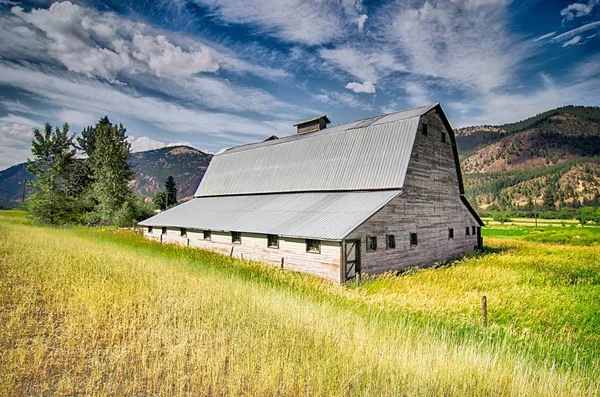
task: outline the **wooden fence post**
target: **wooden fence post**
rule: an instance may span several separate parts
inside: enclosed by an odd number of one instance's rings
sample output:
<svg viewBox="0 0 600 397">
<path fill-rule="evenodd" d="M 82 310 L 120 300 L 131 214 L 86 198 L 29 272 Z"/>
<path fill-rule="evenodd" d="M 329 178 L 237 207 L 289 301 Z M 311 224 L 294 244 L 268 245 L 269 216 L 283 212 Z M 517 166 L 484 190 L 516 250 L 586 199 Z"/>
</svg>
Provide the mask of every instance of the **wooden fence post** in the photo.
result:
<svg viewBox="0 0 600 397">
<path fill-rule="evenodd" d="M 281 258 L 281 263 L 280 268 L 283 269 L 284 267 L 284 257 Z"/>
<path fill-rule="evenodd" d="M 487 299 L 486 295 L 483 295 L 481 300 L 482 316 L 482 323 L 485 328 L 487 325 Z"/>
</svg>

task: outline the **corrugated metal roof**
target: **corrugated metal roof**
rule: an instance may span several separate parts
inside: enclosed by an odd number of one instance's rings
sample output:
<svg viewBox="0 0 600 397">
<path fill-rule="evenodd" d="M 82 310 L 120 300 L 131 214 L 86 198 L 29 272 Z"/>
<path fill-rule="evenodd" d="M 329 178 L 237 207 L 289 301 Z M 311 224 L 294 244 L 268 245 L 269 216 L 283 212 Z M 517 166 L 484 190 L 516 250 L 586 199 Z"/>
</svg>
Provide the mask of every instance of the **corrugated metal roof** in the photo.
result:
<svg viewBox="0 0 600 397">
<path fill-rule="evenodd" d="M 300 136 L 285 137 L 280 139 L 231 149 L 213 158 L 195 196 L 204 196 L 265 193 L 315 191 L 397 189 L 402 188 L 412 150 L 420 116 L 436 105 L 425 107 L 362 120 Z"/>
<path fill-rule="evenodd" d="M 274 234 L 282 236 L 331 240 L 341 240 L 400 193 L 399 189 L 385 191 L 359 192 L 299 193 L 194 198 L 188 202 L 141 222 L 142 226 L 161 226 L 224 231 L 235 231 L 265 234 Z"/>
</svg>

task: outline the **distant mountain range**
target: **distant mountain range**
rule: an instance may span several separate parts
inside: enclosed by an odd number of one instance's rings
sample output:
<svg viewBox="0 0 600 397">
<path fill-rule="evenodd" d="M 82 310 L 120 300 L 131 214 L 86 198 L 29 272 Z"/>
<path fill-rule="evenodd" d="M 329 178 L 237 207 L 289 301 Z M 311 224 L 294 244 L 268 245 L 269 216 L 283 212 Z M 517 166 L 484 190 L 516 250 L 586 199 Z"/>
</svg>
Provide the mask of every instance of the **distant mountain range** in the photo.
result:
<svg viewBox="0 0 600 397">
<path fill-rule="evenodd" d="M 493 206 L 519 208 L 530 207 L 535 204 L 549 208 L 563 206 L 600 205 L 600 107 L 566 106 L 545 112 L 519 122 L 496 126 L 473 126 L 455 130 L 465 182 L 466 192 L 472 203 L 483 209 Z"/>
<path fill-rule="evenodd" d="M 536 204 L 547 208 L 564 206 L 577 207 L 581 205 L 600 205 L 600 107 L 566 106 L 545 112 L 518 122 L 496 126 L 488 125 L 466 127 L 455 131 L 464 177 L 466 193 L 471 202 L 480 210 L 499 208 L 527 209 Z M 191 199 L 213 156 L 188 146 L 178 146 L 133 153 L 130 162 L 136 173 L 136 177 L 131 183 L 132 189 L 139 195 L 150 196 L 155 192 L 164 188 L 164 182 L 168 175 L 173 175 L 179 188 L 179 199 Z M 0 172 L 0 206 L 14 207 L 21 201 L 23 192 L 22 181 L 32 179 L 22 163 Z"/>
<path fill-rule="evenodd" d="M 144 196 L 151 196 L 154 192 L 164 189 L 164 183 L 168 175 L 174 175 L 178 188 L 178 198 L 183 201 L 192 197 L 212 158 L 212 154 L 208 154 L 196 149 L 186 146 L 175 146 L 140 152 L 133 153 L 129 161 L 136 173 L 136 178 L 129 184 L 135 193 Z M 21 202 L 23 195 L 23 181 L 32 179 L 31 175 L 25 170 L 25 163 L 21 163 L 0 172 L 0 206 L 7 208 L 15 207 Z"/>
</svg>

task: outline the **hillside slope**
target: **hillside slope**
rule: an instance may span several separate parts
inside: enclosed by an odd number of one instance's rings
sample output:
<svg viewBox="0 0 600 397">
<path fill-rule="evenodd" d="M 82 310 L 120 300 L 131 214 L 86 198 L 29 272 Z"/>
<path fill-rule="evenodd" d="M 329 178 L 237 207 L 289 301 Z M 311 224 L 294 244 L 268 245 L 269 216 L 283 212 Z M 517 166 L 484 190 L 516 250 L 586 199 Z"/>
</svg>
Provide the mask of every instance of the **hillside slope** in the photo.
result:
<svg viewBox="0 0 600 397">
<path fill-rule="evenodd" d="M 134 193 L 145 196 L 150 196 L 155 192 L 164 188 L 164 183 L 168 175 L 174 175 L 179 191 L 178 198 L 184 200 L 192 197 L 212 158 L 212 155 L 187 146 L 177 146 L 175 147 L 168 147 L 147 151 L 133 153 L 129 161 L 136 173 L 136 177 L 130 184 Z M 25 163 L 20 163 L 0 172 L 0 207 L 12 208 L 18 205 L 22 199 L 22 180 L 32 180 L 32 175 L 25 170 Z"/>
<path fill-rule="evenodd" d="M 493 206 L 502 209 L 531 209 L 535 206 L 542 206 L 547 210 L 584 205 L 600 205 L 600 183 L 598 179 L 600 148 L 600 109 L 595 107 L 568 106 L 549 111 L 519 122 L 497 126 L 474 126 L 457 130 L 457 143 L 461 157 L 461 167 L 465 177 L 466 194 L 474 204 L 483 209 Z"/>
</svg>

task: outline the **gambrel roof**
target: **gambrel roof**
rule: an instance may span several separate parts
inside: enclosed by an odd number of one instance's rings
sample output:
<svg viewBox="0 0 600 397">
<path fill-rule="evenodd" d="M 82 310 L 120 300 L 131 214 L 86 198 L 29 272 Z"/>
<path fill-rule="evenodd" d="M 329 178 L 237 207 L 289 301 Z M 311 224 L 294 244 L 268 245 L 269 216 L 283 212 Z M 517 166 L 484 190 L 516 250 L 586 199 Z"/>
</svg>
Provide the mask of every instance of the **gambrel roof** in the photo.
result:
<svg viewBox="0 0 600 397">
<path fill-rule="evenodd" d="M 341 191 L 402 189 L 421 115 L 440 105 L 435 104 L 374 117 L 328 128 L 304 135 L 295 135 L 274 140 L 236 147 L 214 156 L 195 194 L 196 197 L 229 195 L 295 192 Z"/>
</svg>

